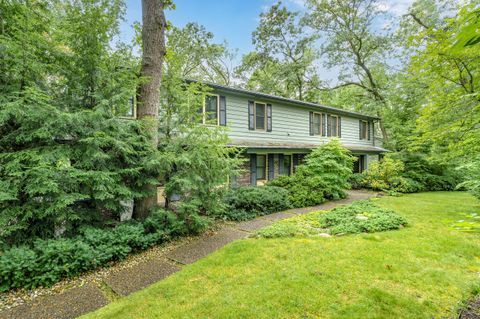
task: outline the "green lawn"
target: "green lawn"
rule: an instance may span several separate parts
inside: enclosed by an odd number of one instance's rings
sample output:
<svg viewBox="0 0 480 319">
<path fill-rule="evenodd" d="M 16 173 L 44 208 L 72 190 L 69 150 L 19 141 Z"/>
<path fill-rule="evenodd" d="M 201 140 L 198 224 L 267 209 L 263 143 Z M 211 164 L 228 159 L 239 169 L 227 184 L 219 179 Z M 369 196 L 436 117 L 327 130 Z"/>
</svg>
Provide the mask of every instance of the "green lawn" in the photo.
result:
<svg viewBox="0 0 480 319">
<path fill-rule="evenodd" d="M 410 226 L 397 231 L 326 238 L 247 239 L 235 242 L 196 263 L 186 267 L 180 272 L 144 290 L 122 299 L 94 313 L 89 314 L 84 318 L 437 318 L 452 317 L 460 301 L 468 296 L 474 286 L 479 284 L 480 262 L 480 234 L 460 232 L 454 230 L 449 226 L 467 213 L 479 212 L 480 208 L 479 202 L 466 193 L 455 192 L 437 192 L 407 195 L 400 197 L 385 197 L 375 201 L 378 205 L 393 209 L 408 219 Z"/>
</svg>

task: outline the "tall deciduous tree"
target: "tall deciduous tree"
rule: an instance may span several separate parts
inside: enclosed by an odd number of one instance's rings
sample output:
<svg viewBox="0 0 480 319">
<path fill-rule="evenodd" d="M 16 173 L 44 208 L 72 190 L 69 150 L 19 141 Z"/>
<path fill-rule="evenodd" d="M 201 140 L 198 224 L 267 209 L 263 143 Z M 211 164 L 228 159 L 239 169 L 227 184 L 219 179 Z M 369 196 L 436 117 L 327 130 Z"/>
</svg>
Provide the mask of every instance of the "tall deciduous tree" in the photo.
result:
<svg viewBox="0 0 480 319">
<path fill-rule="evenodd" d="M 382 80 L 386 70 L 385 66 L 386 56 L 391 44 L 389 35 L 373 31 L 375 26 L 381 18 L 382 12 L 379 8 L 379 3 L 375 0 L 360 1 L 356 0 L 346 1 L 324 0 L 307 0 L 309 10 L 306 20 L 310 26 L 326 35 L 323 50 L 327 59 L 327 67 L 340 67 L 339 77 L 340 83 L 335 87 L 329 89 L 351 86 L 356 86 L 368 94 L 374 103 L 376 115 L 382 116 L 382 110 L 388 107 L 388 102 L 385 96 L 385 86 Z M 384 125 L 381 121 L 380 126 L 384 140 L 388 140 L 388 135 Z"/>
<path fill-rule="evenodd" d="M 184 28 L 172 27 L 168 30 L 167 37 L 167 46 L 175 56 L 175 60 L 181 60 L 180 70 L 175 72 L 180 72 L 179 76 L 185 78 L 227 85 L 231 85 L 233 78 L 233 60 L 236 53 L 228 49 L 227 43 L 214 43 L 213 40 L 214 35 L 203 26 L 196 23 L 187 23 Z"/>
<path fill-rule="evenodd" d="M 141 76 L 143 80 L 140 86 L 137 113 L 138 119 L 143 122 L 150 135 L 152 148 L 157 149 L 158 145 L 158 109 L 160 101 L 160 86 L 162 74 L 162 66 L 165 54 L 165 36 L 166 22 L 164 12 L 165 6 L 169 4 L 168 0 L 142 0 L 142 54 Z M 135 206 L 135 218 L 145 218 L 156 204 L 157 198 L 155 185 L 148 184 L 145 190 L 151 194 L 142 199 L 136 201 Z"/>
<path fill-rule="evenodd" d="M 314 64 L 317 56 L 313 47 L 317 36 L 309 33 L 299 18 L 299 13 L 289 11 L 279 2 L 271 7 L 268 11 L 260 15 L 260 24 L 252 35 L 252 41 L 255 46 L 255 51 L 244 56 L 242 61 L 242 65 L 237 68 L 237 74 L 246 81 L 248 88 L 301 100 L 312 100 L 314 96 L 312 92 L 318 85 L 319 81 Z"/>
</svg>

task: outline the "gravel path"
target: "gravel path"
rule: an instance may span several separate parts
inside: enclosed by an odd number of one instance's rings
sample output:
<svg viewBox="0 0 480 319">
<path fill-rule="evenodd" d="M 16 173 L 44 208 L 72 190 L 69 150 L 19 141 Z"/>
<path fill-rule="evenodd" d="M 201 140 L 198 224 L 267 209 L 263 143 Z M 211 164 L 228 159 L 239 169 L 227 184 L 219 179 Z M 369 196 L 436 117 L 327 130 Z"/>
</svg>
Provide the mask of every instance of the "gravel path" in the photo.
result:
<svg viewBox="0 0 480 319">
<path fill-rule="evenodd" d="M 48 289 L 44 288 L 31 291 L 20 290 L 0 295 L 0 318 L 11 319 L 23 318 L 38 319 L 48 318 L 57 319 L 70 319 L 95 310 L 121 297 L 142 289 L 149 285 L 161 280 L 180 270 L 184 264 L 190 264 L 221 248 L 232 241 L 248 237 L 250 233 L 269 225 L 276 221 L 298 215 L 320 210 L 330 209 L 336 206 L 350 203 L 356 200 L 365 199 L 376 196 L 376 193 L 361 191 L 349 191 L 346 199 L 329 202 L 318 206 L 295 209 L 263 216 L 246 222 L 236 223 L 226 223 L 197 237 L 184 238 L 162 246 L 158 246 L 136 255 L 131 256 L 124 261 L 115 264 L 111 267 L 97 270 L 74 279 L 65 280 Z"/>
</svg>

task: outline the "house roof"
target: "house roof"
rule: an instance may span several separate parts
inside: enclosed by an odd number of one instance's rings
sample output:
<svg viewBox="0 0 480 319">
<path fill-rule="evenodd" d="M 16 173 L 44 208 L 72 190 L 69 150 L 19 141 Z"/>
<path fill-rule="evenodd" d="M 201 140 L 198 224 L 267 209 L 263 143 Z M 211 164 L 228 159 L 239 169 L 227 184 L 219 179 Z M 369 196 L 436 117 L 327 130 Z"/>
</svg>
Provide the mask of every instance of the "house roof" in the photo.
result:
<svg viewBox="0 0 480 319">
<path fill-rule="evenodd" d="M 201 82 L 211 87 L 216 90 L 228 92 L 246 96 L 251 97 L 256 97 L 273 101 L 281 102 L 286 104 L 303 106 L 310 107 L 335 114 L 351 116 L 357 118 L 372 120 L 380 120 L 380 117 L 373 116 L 351 111 L 309 102 L 296 100 L 264 93 L 243 89 L 229 86 L 221 85 L 211 82 L 203 81 Z M 186 82 L 200 82 L 200 81 L 189 79 L 187 79 Z"/>
<path fill-rule="evenodd" d="M 242 140 L 232 139 L 228 145 L 228 146 L 244 148 L 259 149 L 263 149 L 274 150 L 272 149 L 281 150 L 285 149 L 292 150 L 309 150 L 315 148 L 323 144 L 302 143 L 296 142 L 269 142 L 254 140 Z M 344 147 L 353 152 L 365 152 L 378 153 L 389 152 L 386 149 L 376 146 L 347 145 L 344 145 Z"/>
</svg>

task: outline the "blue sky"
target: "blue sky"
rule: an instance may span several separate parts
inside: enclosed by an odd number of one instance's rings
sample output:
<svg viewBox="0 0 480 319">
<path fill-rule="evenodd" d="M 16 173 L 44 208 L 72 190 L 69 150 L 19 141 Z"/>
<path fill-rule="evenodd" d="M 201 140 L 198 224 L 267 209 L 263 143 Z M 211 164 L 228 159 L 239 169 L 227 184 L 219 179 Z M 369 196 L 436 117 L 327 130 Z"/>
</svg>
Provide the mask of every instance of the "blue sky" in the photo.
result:
<svg viewBox="0 0 480 319">
<path fill-rule="evenodd" d="M 239 50 L 239 56 L 252 50 L 251 38 L 251 34 L 255 29 L 258 24 L 260 12 L 267 10 L 270 6 L 276 2 L 275 0 L 174 0 L 176 6 L 176 10 L 170 10 L 166 11 L 166 18 L 176 26 L 182 27 L 189 22 L 196 22 L 205 26 L 207 30 L 214 33 L 216 42 L 220 42 L 227 41 L 230 48 Z M 134 21 L 141 21 L 141 0 L 126 0 L 127 6 L 126 21 L 122 23 L 121 28 L 122 40 L 130 40 L 134 34 L 131 26 Z M 383 9 L 397 16 L 404 13 L 413 0 L 383 0 L 378 3 Z M 291 10 L 299 11 L 305 9 L 304 0 L 283 0 L 283 4 Z"/>
<path fill-rule="evenodd" d="M 215 35 L 215 43 L 227 41 L 230 49 L 239 49 L 235 61 L 240 62 L 242 55 L 253 50 L 251 35 L 259 23 L 259 16 L 262 11 L 266 11 L 278 0 L 175 0 L 176 10 L 169 10 L 165 12 L 167 20 L 177 27 L 182 27 L 189 22 L 196 22 L 204 26 Z M 136 21 L 141 21 L 141 0 L 126 0 L 127 8 L 125 20 L 121 25 L 121 39 L 126 42 L 130 42 L 134 33 L 131 25 Z M 393 15 L 398 17 L 405 13 L 413 0 L 380 0 L 378 4 L 379 8 Z M 283 0 L 282 3 L 289 9 L 293 11 L 301 11 L 305 9 L 305 0 Z M 319 63 L 318 67 L 323 79 L 334 81 L 338 74 L 338 70 L 325 68 Z"/>
<path fill-rule="evenodd" d="M 257 28 L 260 13 L 270 7 L 275 2 L 271 0 L 175 0 L 176 10 L 170 10 L 166 11 L 166 18 L 175 26 L 182 27 L 189 22 L 196 22 L 204 26 L 215 35 L 215 42 L 220 42 L 227 41 L 230 48 L 239 50 L 239 56 L 252 50 L 251 37 L 251 33 Z M 136 21 L 141 21 L 141 0 L 126 0 L 127 5 L 126 20 L 121 27 L 122 40 L 132 39 L 133 31 L 131 27 L 132 23 Z M 291 0 L 285 2 L 288 7 L 294 10 L 298 10 L 302 9 L 302 2 L 296 2 Z"/>
</svg>

